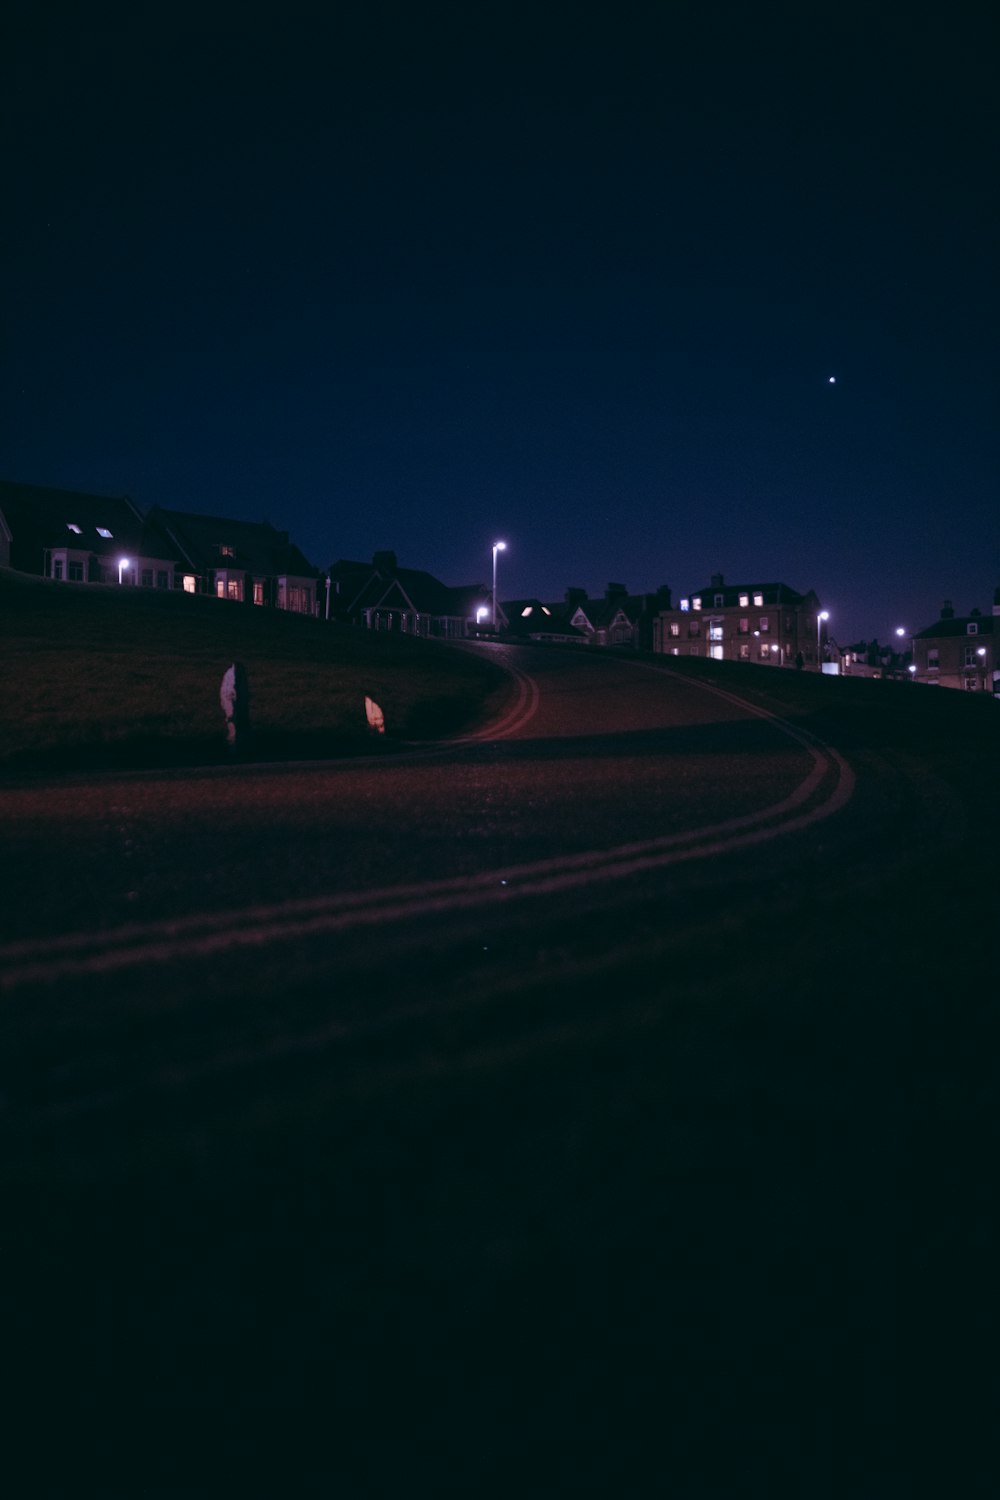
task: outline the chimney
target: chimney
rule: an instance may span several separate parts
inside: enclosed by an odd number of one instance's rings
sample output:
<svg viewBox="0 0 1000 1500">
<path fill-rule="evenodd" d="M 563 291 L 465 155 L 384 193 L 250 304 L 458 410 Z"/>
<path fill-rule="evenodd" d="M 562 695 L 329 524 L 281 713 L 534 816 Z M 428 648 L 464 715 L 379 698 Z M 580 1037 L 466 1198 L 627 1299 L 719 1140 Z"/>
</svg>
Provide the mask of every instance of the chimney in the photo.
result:
<svg viewBox="0 0 1000 1500">
<path fill-rule="evenodd" d="M 954 618 L 954 609 L 951 600 L 946 599 L 942 606 L 940 618 L 945 619 L 950 619 Z"/>
<path fill-rule="evenodd" d="M 623 583 L 609 582 L 606 589 L 605 598 L 608 601 L 618 598 L 624 598 L 628 596 L 628 589 Z"/>
<path fill-rule="evenodd" d="M 671 597 L 672 593 L 671 586 L 667 585 L 660 585 L 656 591 L 656 601 L 660 608 L 666 610 L 671 609 Z"/>
<path fill-rule="evenodd" d="M 398 566 L 396 554 L 390 550 L 376 552 L 373 557 L 373 566 L 380 571 L 394 577 L 398 570 Z"/>
<path fill-rule="evenodd" d="M 714 589 L 722 589 L 724 586 L 724 577 L 722 573 L 716 573 L 711 576 L 711 582 L 710 586 Z"/>
<path fill-rule="evenodd" d="M 585 602 L 588 598 L 588 594 L 586 589 L 578 587 L 568 587 L 565 593 L 565 602 L 570 605 L 576 605 Z"/>
</svg>

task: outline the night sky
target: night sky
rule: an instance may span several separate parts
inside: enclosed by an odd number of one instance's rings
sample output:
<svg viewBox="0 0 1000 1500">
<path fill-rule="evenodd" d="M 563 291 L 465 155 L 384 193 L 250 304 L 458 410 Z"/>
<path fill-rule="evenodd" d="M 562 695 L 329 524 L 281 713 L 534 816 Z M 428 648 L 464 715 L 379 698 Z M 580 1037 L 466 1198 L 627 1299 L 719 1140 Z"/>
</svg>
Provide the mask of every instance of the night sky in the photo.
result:
<svg viewBox="0 0 1000 1500">
<path fill-rule="evenodd" d="M 3 185 L 0 478 L 130 496 L 138 502 L 270 521 L 288 530 L 316 565 L 385 548 L 455 584 L 490 580 L 492 541 L 504 538 L 499 594 L 561 598 L 567 586 L 694 589 L 720 571 L 732 582 L 777 580 L 819 592 L 840 643 L 931 623 L 944 599 L 989 610 L 1000 573 L 997 479 L 997 142 L 990 9 L 809 6 L 274 7 L 234 9 L 15 7 L 2 27 Z"/>
</svg>

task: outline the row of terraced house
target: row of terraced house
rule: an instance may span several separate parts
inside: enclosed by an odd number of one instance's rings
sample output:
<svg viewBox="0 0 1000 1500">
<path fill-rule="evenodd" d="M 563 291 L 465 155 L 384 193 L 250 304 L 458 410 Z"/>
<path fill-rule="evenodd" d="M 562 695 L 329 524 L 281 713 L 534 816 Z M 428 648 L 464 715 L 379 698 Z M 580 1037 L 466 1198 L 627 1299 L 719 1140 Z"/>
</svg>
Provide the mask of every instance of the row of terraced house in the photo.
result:
<svg viewBox="0 0 1000 1500">
<path fill-rule="evenodd" d="M 59 582 L 105 584 L 180 591 L 341 621 L 373 630 L 450 638 L 493 633 L 494 600 L 485 584 L 447 585 L 425 570 L 401 566 L 393 551 L 376 552 L 370 562 L 338 560 L 323 573 L 311 564 L 287 534 L 268 523 L 209 516 L 157 506 L 144 514 L 132 500 L 0 481 L 0 564 Z M 496 627 L 511 638 L 624 649 L 826 671 L 850 670 L 851 652 L 841 652 L 827 635 L 827 617 L 814 590 L 801 592 L 779 581 L 734 584 L 714 573 L 706 586 L 680 597 L 675 606 L 669 586 L 633 595 L 622 583 L 609 583 L 603 596 L 592 600 L 583 588 L 568 588 L 560 601 L 531 598 L 496 601 Z M 912 637 L 911 675 L 919 682 L 1000 693 L 1000 662 L 997 658 L 1000 589 L 990 615 L 958 616 L 947 602 L 940 620 Z"/>
</svg>

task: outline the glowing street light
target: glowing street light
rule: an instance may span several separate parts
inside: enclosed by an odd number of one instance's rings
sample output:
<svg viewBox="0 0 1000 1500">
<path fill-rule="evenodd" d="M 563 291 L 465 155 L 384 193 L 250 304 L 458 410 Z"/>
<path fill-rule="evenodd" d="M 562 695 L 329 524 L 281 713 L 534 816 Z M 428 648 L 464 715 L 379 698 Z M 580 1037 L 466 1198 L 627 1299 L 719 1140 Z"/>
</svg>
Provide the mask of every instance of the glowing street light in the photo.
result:
<svg viewBox="0 0 1000 1500">
<path fill-rule="evenodd" d="M 821 645 L 821 638 L 822 622 L 829 620 L 830 616 L 830 612 L 825 610 L 817 613 L 817 669 L 822 672 Z"/>
<path fill-rule="evenodd" d="M 119 585 L 122 584 L 124 571 L 130 567 L 130 560 L 126 557 L 119 559 L 118 578 Z"/>
<path fill-rule="evenodd" d="M 497 629 L 497 553 L 506 549 L 506 543 L 501 540 L 493 544 L 492 550 L 493 572 L 492 609 L 492 627 L 494 634 Z"/>
</svg>

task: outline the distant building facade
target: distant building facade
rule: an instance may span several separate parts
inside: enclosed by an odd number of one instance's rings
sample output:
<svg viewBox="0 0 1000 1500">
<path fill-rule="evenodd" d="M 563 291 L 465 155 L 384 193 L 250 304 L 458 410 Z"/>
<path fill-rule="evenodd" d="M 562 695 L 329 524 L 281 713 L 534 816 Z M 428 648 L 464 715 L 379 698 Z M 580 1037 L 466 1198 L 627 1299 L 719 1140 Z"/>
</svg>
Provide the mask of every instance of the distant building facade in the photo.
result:
<svg viewBox="0 0 1000 1500">
<path fill-rule="evenodd" d="M 976 608 L 966 616 L 956 616 L 951 601 L 945 601 L 939 620 L 917 633 L 911 643 L 916 682 L 960 689 L 1000 694 L 1000 661 L 997 647 L 1000 634 L 1000 587 L 995 592 L 991 615 L 984 615 Z"/>
<path fill-rule="evenodd" d="M 803 594 L 780 582 L 727 585 L 722 574 L 714 574 L 707 586 L 679 599 L 679 607 L 660 611 L 654 619 L 652 649 L 657 653 L 680 656 L 696 656 L 782 667 L 801 666 L 820 670 L 827 653 L 827 632 L 820 601 L 812 589 Z"/>
</svg>

